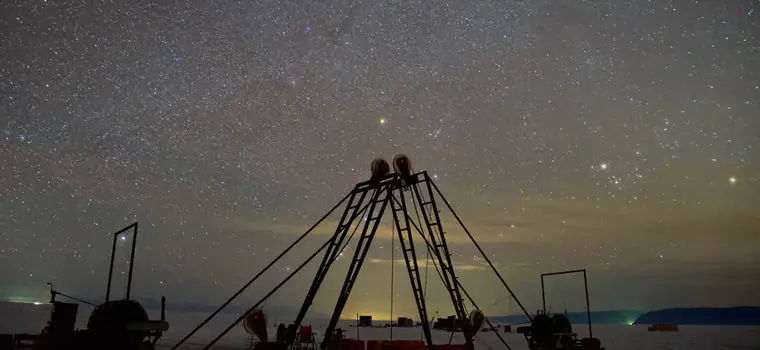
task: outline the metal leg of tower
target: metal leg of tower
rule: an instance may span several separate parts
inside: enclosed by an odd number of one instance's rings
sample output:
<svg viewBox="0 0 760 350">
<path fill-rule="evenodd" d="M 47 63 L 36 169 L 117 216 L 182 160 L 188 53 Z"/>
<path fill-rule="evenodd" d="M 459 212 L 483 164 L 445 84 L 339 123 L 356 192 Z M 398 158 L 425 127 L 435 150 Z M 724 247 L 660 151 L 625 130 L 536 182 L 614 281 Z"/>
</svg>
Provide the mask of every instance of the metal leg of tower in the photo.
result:
<svg viewBox="0 0 760 350">
<path fill-rule="evenodd" d="M 381 219 L 387 206 L 388 202 L 391 197 L 391 185 L 385 185 L 380 188 L 370 203 L 368 215 L 361 235 L 359 240 L 345 280 L 334 311 L 326 330 L 321 346 L 321 350 L 326 350 L 329 345 L 338 321 L 351 292 L 375 235 Z"/>
<path fill-rule="evenodd" d="M 365 200 L 366 195 L 370 188 L 355 188 L 350 195 L 349 201 L 342 215 L 333 237 L 331 238 L 325 254 L 314 279 L 294 323 L 296 332 L 301 324 L 319 289 L 327 274 L 330 267 L 340 253 L 341 247 L 353 222 L 362 210 L 360 208 Z"/>
<path fill-rule="evenodd" d="M 398 234 L 399 240 L 404 256 L 411 285 L 419 313 L 421 323 L 426 341 L 430 350 L 434 349 L 427 311 L 425 302 L 422 282 L 419 273 L 419 269 L 411 231 L 410 230 L 409 219 L 404 192 L 402 187 L 398 187 L 398 200 L 394 194 L 390 202 L 394 220 Z"/>
<path fill-rule="evenodd" d="M 423 178 L 422 182 L 426 188 L 424 196 L 427 196 L 427 202 L 423 197 L 422 191 L 417 186 L 413 186 L 414 193 L 423 213 L 423 217 L 433 248 L 441 253 L 436 254 L 445 286 L 448 290 L 450 296 L 458 318 L 464 320 L 465 324 L 467 325 L 463 331 L 468 347 L 472 348 L 472 332 L 467 321 L 469 319 L 466 313 L 462 296 L 458 286 L 455 272 L 453 266 L 441 223 L 438 208 L 435 201 L 429 177 L 426 172 L 422 173 Z"/>
<path fill-rule="evenodd" d="M 433 245 L 428 241 L 425 235 L 421 229 L 412 221 L 409 221 L 421 237 L 427 247 L 435 254 L 439 255 L 440 251 L 433 249 Z M 475 309 L 480 309 L 472 297 L 468 293 L 463 285 L 458 281 L 456 281 L 461 291 L 468 299 L 472 304 Z M 495 332 L 497 336 L 505 347 L 509 350 L 511 350 L 511 348 L 506 342 L 499 332 Z M 485 321 L 492 330 L 494 327 L 490 321 L 486 317 Z"/>
</svg>

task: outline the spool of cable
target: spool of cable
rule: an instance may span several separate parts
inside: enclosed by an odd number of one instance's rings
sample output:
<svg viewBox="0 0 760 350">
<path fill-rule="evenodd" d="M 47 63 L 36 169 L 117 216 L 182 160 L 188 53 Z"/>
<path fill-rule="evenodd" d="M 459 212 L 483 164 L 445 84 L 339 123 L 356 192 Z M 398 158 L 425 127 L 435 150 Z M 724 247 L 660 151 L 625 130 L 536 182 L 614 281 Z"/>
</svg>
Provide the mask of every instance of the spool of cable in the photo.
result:
<svg viewBox="0 0 760 350">
<path fill-rule="evenodd" d="M 247 314 L 243 321 L 243 325 L 245 330 L 249 335 L 253 335 L 259 338 L 260 341 L 265 343 L 268 342 L 267 325 L 267 320 L 266 315 L 262 309 L 256 309 Z"/>
<path fill-rule="evenodd" d="M 377 158 L 371 162 L 371 181 L 378 181 L 390 173 L 390 165 L 385 159 L 381 158 Z"/>
</svg>

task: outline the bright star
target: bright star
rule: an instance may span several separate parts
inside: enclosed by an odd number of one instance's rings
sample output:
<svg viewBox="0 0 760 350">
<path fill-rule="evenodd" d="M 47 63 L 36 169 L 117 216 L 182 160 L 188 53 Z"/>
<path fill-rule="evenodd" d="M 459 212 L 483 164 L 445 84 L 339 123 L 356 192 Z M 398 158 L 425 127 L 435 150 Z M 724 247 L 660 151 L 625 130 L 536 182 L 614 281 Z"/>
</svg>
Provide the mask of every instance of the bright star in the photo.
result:
<svg viewBox="0 0 760 350">
<path fill-rule="evenodd" d="M 737 182 L 737 178 L 733 176 L 730 176 L 728 180 L 730 184 L 735 184 Z"/>
</svg>

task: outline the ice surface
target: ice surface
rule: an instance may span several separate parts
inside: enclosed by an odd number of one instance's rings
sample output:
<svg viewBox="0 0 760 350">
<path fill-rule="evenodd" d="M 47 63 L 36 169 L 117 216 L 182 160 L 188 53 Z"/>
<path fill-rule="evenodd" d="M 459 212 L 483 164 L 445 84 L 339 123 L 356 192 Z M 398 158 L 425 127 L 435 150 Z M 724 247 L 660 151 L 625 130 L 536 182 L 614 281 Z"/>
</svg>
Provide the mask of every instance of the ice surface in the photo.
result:
<svg viewBox="0 0 760 350">
<path fill-rule="evenodd" d="M 680 332 L 648 332 L 646 326 L 623 326 L 595 325 L 593 329 L 595 337 L 599 338 L 607 349 L 614 350 L 645 349 L 684 349 L 688 350 L 739 349 L 760 349 L 760 327 L 681 326 Z M 48 319 L 50 310 L 48 305 L 12 304 L 3 303 L 0 320 L 0 333 L 39 333 Z M 177 313 L 167 312 L 167 319 L 170 323 L 170 328 L 159 343 L 161 349 L 168 349 L 205 318 L 208 313 Z M 200 349 L 235 319 L 237 315 L 221 313 L 188 341 L 181 349 Z M 390 328 L 362 328 L 350 327 L 355 321 L 340 321 L 339 327 L 347 330 L 346 337 L 357 339 L 357 329 L 359 339 L 390 339 Z M 242 325 L 237 325 L 217 344 L 216 349 L 246 349 L 250 338 L 243 329 Z M 476 348 L 480 350 L 505 349 L 493 332 L 479 333 L 476 342 Z M 422 339 L 421 328 L 393 328 L 393 339 Z M 500 332 L 512 349 L 519 350 L 527 350 L 527 344 L 520 334 Z M 440 344 L 448 344 L 450 333 L 441 331 L 433 331 L 434 341 Z M 92 309 L 81 306 L 77 326 L 83 328 Z M 311 324 L 319 337 L 323 332 L 326 322 L 322 320 L 307 320 L 304 324 Z M 588 332 L 586 325 L 574 325 L 574 330 L 581 337 L 587 336 Z M 460 334 L 455 334 L 452 343 L 462 343 L 463 339 Z M 290 322 L 291 318 L 280 320 L 270 317 L 270 322 Z M 150 311 L 151 317 L 158 318 L 158 312 Z M 269 333 L 272 337 L 276 332 L 273 326 Z M 385 323 L 375 321 L 375 325 Z"/>
<path fill-rule="evenodd" d="M 593 325 L 594 336 L 600 339 L 608 350 L 659 349 L 710 350 L 719 349 L 760 349 L 760 327 L 724 327 L 702 326 L 682 326 L 679 332 L 648 332 L 646 326 Z M 338 325 L 347 330 L 346 337 L 357 339 L 357 329 L 359 332 L 358 339 L 364 340 L 373 339 L 390 339 L 390 330 L 385 328 L 362 328 L 350 327 L 351 320 Z M 239 325 L 218 343 L 215 349 L 246 349 L 250 338 Z M 477 350 L 506 349 L 493 332 L 478 333 L 475 345 Z M 500 332 L 512 350 L 528 350 L 527 343 L 521 334 Z M 422 339 L 422 332 L 420 328 L 393 328 L 393 339 Z M 199 349 L 214 336 L 206 338 L 200 336 L 192 338 L 189 344 L 180 349 Z M 441 344 L 449 343 L 450 333 L 442 331 L 433 331 L 434 342 Z M 574 325 L 573 328 L 582 338 L 588 335 L 587 325 Z M 167 344 L 166 349 L 170 348 L 177 342 L 172 340 L 173 336 L 168 335 L 161 344 Z M 464 343 L 462 334 L 455 334 L 451 343 Z M 314 324 L 315 332 L 320 333 L 320 327 Z M 269 331 L 270 336 L 276 333 L 274 328 Z"/>
</svg>

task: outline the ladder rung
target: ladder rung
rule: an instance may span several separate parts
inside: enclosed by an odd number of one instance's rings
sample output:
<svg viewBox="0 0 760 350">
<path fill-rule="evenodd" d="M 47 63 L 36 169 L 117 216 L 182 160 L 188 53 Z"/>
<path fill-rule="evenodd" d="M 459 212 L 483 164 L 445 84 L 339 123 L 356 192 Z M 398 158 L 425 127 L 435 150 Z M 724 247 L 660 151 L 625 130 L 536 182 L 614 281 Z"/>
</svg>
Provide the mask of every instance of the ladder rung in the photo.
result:
<svg viewBox="0 0 760 350">
<path fill-rule="evenodd" d="M 427 202 L 423 202 L 422 205 L 425 206 L 423 205 L 428 205 L 434 203 L 431 201 L 425 201 Z"/>
</svg>

